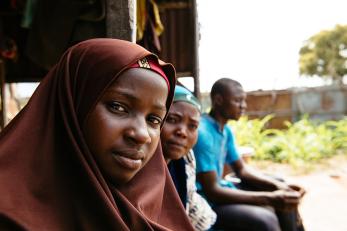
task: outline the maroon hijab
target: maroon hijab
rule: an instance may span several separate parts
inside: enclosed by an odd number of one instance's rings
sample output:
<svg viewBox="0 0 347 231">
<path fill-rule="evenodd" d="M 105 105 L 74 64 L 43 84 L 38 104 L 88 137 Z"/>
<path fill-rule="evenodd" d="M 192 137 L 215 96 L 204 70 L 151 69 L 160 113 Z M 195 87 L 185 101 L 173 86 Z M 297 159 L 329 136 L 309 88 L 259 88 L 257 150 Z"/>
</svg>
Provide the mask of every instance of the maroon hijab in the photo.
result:
<svg viewBox="0 0 347 231">
<path fill-rule="evenodd" d="M 81 128 L 88 114 L 93 108 L 107 87 L 119 76 L 122 71 L 138 60 L 146 56 L 151 56 L 157 61 L 157 57 L 138 45 L 125 41 L 113 39 L 92 39 L 73 46 L 63 55 L 59 62 L 45 77 L 27 105 L 0 134 L 0 230 L 132 230 L 193 230 L 186 216 L 167 170 L 160 146 L 145 167 L 139 171 L 129 183 L 119 188 L 115 188 L 106 181 L 97 165 L 84 140 Z M 172 100 L 175 83 L 175 72 L 173 66 L 159 61 L 169 81 L 170 89 L 167 105 L 168 111 Z"/>
</svg>

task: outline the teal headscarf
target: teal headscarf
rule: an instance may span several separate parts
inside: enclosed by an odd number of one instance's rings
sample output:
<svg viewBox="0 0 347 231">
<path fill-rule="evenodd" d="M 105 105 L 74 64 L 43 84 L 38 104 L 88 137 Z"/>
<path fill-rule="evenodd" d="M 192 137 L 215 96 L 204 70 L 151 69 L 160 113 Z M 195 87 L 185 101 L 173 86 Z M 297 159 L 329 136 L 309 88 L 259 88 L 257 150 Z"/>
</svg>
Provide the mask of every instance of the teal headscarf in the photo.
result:
<svg viewBox="0 0 347 231">
<path fill-rule="evenodd" d="M 199 101 L 190 91 L 185 88 L 181 86 L 176 86 L 175 88 L 175 92 L 173 102 L 176 102 L 181 101 L 186 102 L 194 106 L 201 112 L 201 105 Z"/>
</svg>

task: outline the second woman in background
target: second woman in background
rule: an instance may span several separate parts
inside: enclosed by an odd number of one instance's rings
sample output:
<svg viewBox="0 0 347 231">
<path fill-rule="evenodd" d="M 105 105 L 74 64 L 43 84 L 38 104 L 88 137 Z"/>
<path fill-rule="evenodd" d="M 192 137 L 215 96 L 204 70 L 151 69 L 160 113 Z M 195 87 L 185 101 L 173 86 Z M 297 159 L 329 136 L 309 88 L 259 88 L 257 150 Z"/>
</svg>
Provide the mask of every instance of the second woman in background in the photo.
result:
<svg viewBox="0 0 347 231">
<path fill-rule="evenodd" d="M 196 142 L 201 110 L 201 106 L 197 98 L 189 91 L 183 87 L 176 86 L 173 104 L 169 112 L 161 133 L 161 137 L 164 156 L 167 163 L 171 175 L 186 211 L 192 224 L 196 230 L 208 230 L 214 223 L 216 219 L 216 215 L 204 198 L 199 195 L 196 191 L 195 180 L 195 158 L 192 149 L 193 146 Z"/>
</svg>

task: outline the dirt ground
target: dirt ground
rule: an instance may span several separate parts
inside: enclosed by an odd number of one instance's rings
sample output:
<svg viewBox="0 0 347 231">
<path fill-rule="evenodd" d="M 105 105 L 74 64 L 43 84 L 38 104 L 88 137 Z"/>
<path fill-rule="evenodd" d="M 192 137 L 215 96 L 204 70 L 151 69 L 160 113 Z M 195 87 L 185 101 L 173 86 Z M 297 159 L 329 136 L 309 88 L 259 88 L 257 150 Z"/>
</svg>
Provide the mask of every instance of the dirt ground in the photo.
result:
<svg viewBox="0 0 347 231">
<path fill-rule="evenodd" d="M 293 171 L 288 168 L 288 166 L 278 165 L 274 165 L 270 167 L 260 166 L 254 166 L 260 169 L 271 174 L 276 174 L 286 178 L 288 181 L 302 185 L 306 190 L 307 192 L 301 204 L 299 209 L 303 218 L 306 231 L 347 231 L 347 155 L 339 156 L 328 161 L 323 164 L 317 166 L 308 173 L 304 173 L 297 170 Z"/>
</svg>

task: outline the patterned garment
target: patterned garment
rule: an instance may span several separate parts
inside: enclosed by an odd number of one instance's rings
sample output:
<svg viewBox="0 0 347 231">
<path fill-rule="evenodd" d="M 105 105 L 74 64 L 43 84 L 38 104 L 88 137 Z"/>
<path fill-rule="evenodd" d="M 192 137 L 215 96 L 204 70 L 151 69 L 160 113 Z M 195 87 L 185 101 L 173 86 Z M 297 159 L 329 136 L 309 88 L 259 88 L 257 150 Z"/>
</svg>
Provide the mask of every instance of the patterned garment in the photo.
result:
<svg viewBox="0 0 347 231">
<path fill-rule="evenodd" d="M 184 158 L 186 164 L 187 184 L 187 197 L 186 210 L 190 221 L 195 229 L 195 230 L 200 231 L 208 230 L 215 223 L 216 219 L 216 215 L 215 213 L 205 199 L 201 195 L 197 193 L 197 189 L 195 184 L 196 178 L 196 165 L 193 150 L 191 150 Z"/>
</svg>

